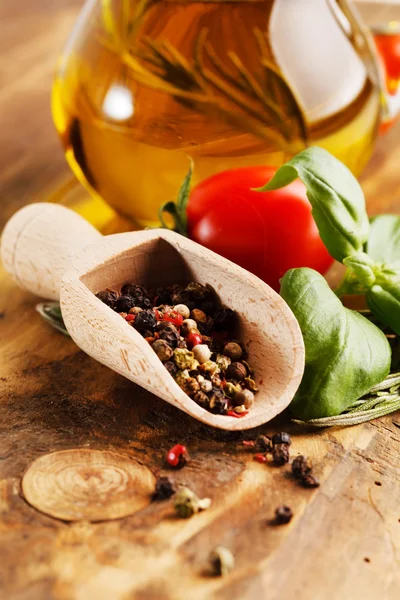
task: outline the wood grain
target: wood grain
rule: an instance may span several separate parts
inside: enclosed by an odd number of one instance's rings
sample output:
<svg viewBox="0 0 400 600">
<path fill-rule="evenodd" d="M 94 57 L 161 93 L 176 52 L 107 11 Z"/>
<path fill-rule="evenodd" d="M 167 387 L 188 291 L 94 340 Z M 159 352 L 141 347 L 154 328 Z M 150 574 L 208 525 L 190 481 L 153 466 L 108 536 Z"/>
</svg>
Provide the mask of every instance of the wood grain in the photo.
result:
<svg viewBox="0 0 400 600">
<path fill-rule="evenodd" d="M 397 414 L 346 430 L 329 430 L 313 434 L 293 428 L 292 456 L 302 452 L 312 457 L 322 486 L 316 491 L 299 488 L 287 475 L 287 470 L 256 464 L 239 443 L 243 434 L 219 432 L 208 428 L 87 357 L 70 341 L 47 326 L 33 310 L 35 299 L 22 291 L 0 270 L 0 596 L 6 600 L 259 600 L 344 600 L 397 600 L 400 581 L 400 453 L 400 418 Z M 50 121 L 48 99 L 53 59 L 81 1 L 5 0 L 0 5 L 0 64 L 2 85 L 0 95 L 0 139 L 2 223 L 18 208 L 39 193 L 51 188 L 68 173 Z M 140 461 L 156 475 L 162 473 L 190 486 L 200 497 L 212 497 L 212 508 L 186 521 L 175 520 L 170 502 L 150 504 L 134 515 L 113 522 L 68 524 L 38 512 L 22 499 L 20 484 L 25 469 L 37 458 L 51 452 L 82 447 L 119 453 Z M 363 180 L 371 213 L 400 210 L 400 127 L 396 127 L 380 142 Z M 227 546 L 236 556 L 236 569 L 225 579 L 207 577 L 205 571 L 209 552 L 217 545 Z M 182 471 L 172 472 L 165 469 L 164 454 L 176 441 L 187 443 L 194 461 Z M 295 517 L 288 526 L 274 527 L 268 523 L 278 503 L 291 505 Z M 290 429 L 284 419 L 260 430 L 266 433 L 282 428 Z"/>
</svg>

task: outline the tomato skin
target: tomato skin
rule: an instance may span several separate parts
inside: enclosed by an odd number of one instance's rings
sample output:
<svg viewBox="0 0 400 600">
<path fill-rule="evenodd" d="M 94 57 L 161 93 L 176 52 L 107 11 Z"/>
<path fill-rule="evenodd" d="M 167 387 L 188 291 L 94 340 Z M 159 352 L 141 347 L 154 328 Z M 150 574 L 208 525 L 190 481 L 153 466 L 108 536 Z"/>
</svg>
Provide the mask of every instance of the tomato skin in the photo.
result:
<svg viewBox="0 0 400 600">
<path fill-rule="evenodd" d="M 289 268 L 308 266 L 323 274 L 333 262 L 321 239 L 311 213 L 311 206 L 307 197 L 304 184 L 298 179 L 283 189 L 270 192 L 257 192 L 252 189 L 263 186 L 272 178 L 276 171 L 273 167 L 255 166 L 224 171 L 205 180 L 195 187 L 190 196 L 187 209 L 189 237 L 195 241 L 240 265 L 262 279 L 277 291 L 279 290 L 279 280 Z"/>
<path fill-rule="evenodd" d="M 400 78 L 400 35 L 398 34 L 389 35 L 381 34 L 376 34 L 374 37 L 379 53 L 383 61 L 388 80 L 389 93 L 394 94 L 397 92 Z"/>
</svg>

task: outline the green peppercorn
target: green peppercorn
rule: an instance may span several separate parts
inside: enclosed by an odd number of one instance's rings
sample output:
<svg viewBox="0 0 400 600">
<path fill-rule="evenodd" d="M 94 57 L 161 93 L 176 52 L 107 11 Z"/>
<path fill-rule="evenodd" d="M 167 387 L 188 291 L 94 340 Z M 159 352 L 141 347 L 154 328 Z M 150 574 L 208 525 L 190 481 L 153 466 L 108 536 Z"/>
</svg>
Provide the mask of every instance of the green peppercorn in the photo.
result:
<svg viewBox="0 0 400 600">
<path fill-rule="evenodd" d="M 186 487 L 182 487 L 176 494 L 174 500 L 174 507 L 177 514 L 180 518 L 189 518 L 201 510 L 205 510 L 210 507 L 212 501 L 208 498 L 200 499 L 196 494 Z"/>
<path fill-rule="evenodd" d="M 176 348 L 174 351 L 174 358 L 175 362 L 179 369 L 185 370 L 183 369 L 193 370 L 197 368 L 199 364 L 197 360 L 194 357 L 194 353 L 186 349 Z"/>
<path fill-rule="evenodd" d="M 231 359 L 227 356 L 218 353 L 216 357 L 215 361 L 219 367 L 222 371 L 226 371 L 227 370 L 231 363 Z"/>
<path fill-rule="evenodd" d="M 223 388 L 225 393 L 228 397 L 233 399 L 234 397 L 236 401 L 236 395 L 242 391 L 242 389 L 239 384 L 235 384 L 231 382 L 226 382 Z M 237 404 L 243 404 L 243 402 L 238 401 Z"/>
<path fill-rule="evenodd" d="M 244 380 L 245 386 L 250 390 L 255 393 L 258 392 L 258 388 L 254 380 L 250 377 L 246 377 Z"/>
</svg>

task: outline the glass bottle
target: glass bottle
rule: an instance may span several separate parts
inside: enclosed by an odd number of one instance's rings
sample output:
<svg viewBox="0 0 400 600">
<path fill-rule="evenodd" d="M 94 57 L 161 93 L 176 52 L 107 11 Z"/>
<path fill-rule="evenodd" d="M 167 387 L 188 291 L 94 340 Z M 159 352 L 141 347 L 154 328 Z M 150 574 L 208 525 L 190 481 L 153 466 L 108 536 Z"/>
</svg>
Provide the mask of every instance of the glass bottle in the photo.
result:
<svg viewBox="0 0 400 600">
<path fill-rule="evenodd" d="M 381 102 L 378 70 L 371 41 L 363 28 L 351 3 L 345 0 L 87 0 L 59 63 L 53 93 L 53 112 L 55 124 L 64 145 L 67 159 L 77 177 L 94 195 L 98 195 L 119 212 L 141 226 L 155 225 L 160 204 L 175 197 L 189 165 L 188 156 L 195 160 L 194 184 L 219 171 L 247 165 L 268 164 L 278 165 L 307 145 L 322 145 L 342 160 L 358 175 L 370 157 L 380 120 Z"/>
</svg>

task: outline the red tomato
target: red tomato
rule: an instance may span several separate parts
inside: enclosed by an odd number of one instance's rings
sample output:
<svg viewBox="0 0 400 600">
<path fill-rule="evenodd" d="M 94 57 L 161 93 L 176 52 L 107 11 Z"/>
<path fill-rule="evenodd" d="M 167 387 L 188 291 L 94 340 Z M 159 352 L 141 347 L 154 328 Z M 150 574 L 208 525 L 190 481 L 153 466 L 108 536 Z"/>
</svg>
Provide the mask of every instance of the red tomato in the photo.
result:
<svg viewBox="0 0 400 600">
<path fill-rule="evenodd" d="M 387 81 L 389 93 L 396 94 L 398 90 L 400 77 L 400 34 L 375 34 L 375 41 L 380 55 L 383 61 L 387 77 Z"/>
<path fill-rule="evenodd" d="M 324 274 L 333 261 L 321 240 L 311 213 L 311 206 L 306 196 L 305 185 L 298 179 L 285 188 L 270 192 L 257 192 L 251 190 L 265 185 L 276 172 L 275 168 L 263 166 L 254 166 L 221 172 L 205 180 L 195 187 L 190 196 L 187 209 L 189 237 L 195 241 L 238 264 L 258 276 L 275 289 L 279 291 L 279 280 L 288 269 L 296 267 L 310 267 Z"/>
</svg>

